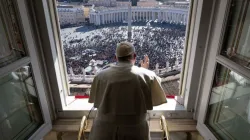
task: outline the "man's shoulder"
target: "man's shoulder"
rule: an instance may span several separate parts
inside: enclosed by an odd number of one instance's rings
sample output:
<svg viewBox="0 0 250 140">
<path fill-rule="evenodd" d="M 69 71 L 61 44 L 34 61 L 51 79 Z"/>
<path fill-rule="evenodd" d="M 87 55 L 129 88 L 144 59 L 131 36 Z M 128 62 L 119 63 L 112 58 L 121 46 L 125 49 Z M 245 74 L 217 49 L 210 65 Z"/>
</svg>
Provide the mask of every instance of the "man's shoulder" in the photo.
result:
<svg viewBox="0 0 250 140">
<path fill-rule="evenodd" d="M 103 76 L 104 75 L 110 74 L 112 70 L 112 67 L 109 67 L 105 69 L 98 72 L 95 77 L 98 77 L 99 78 Z"/>
</svg>

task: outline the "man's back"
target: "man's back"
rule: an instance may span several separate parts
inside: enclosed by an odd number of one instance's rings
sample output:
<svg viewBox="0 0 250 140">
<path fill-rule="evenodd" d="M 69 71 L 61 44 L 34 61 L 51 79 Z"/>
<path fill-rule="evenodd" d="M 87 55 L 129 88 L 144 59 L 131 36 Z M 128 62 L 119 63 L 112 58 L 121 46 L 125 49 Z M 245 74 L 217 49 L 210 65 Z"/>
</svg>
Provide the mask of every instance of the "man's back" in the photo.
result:
<svg viewBox="0 0 250 140">
<path fill-rule="evenodd" d="M 117 115 L 138 115 L 144 113 L 148 110 L 152 109 L 151 85 L 153 82 L 155 74 L 152 72 L 143 68 L 139 68 L 139 67 L 124 63 L 120 63 L 111 67 L 99 73 L 96 77 L 92 86 L 98 86 L 98 87 L 95 92 L 95 107 L 98 108 L 98 111 L 104 113 L 111 113 Z M 93 97 L 90 97 L 90 101 L 93 100 Z M 94 92 L 89 95 L 94 95 Z"/>
<path fill-rule="evenodd" d="M 91 89 L 89 101 L 90 103 L 94 103 L 94 107 L 96 107 L 98 111 L 92 127 L 89 139 L 94 140 L 149 140 L 149 130 L 148 125 L 146 119 L 147 110 L 152 110 L 154 105 L 158 105 L 166 102 L 165 95 L 160 85 L 160 80 L 155 74 L 155 73 L 143 68 L 140 68 L 134 65 L 136 56 L 135 49 L 131 43 L 126 42 L 122 42 L 117 45 L 116 52 L 116 58 L 119 62 L 115 65 L 111 65 L 111 67 L 104 70 L 99 73 L 94 79 Z M 147 55 L 145 55 L 144 62 L 140 64 L 143 67 L 148 68 L 149 64 L 149 59 Z"/>
</svg>

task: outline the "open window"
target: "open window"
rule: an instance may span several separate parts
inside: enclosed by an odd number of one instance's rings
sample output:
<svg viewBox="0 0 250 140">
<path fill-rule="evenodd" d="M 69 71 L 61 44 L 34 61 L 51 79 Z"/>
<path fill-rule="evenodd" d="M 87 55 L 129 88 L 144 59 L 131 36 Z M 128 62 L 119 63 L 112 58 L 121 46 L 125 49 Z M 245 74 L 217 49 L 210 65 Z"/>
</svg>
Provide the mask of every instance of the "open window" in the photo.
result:
<svg viewBox="0 0 250 140">
<path fill-rule="evenodd" d="M 66 102 L 63 110 L 90 110 L 93 105 L 88 103 L 88 97 L 94 75 L 103 69 L 107 68 L 110 64 L 115 62 L 115 50 L 117 43 L 128 40 L 130 27 L 127 26 L 131 24 L 132 33 L 131 40 L 136 49 L 137 57 L 136 65 L 139 65 L 139 61 L 143 59 L 144 54 L 149 55 L 150 61 L 150 70 L 156 71 L 156 74 L 162 78 L 162 85 L 166 93 L 166 97 L 170 97 L 168 105 L 154 108 L 157 110 L 174 110 L 177 108 L 185 110 L 183 104 L 176 102 L 175 95 L 181 98 L 183 84 L 185 80 L 184 67 L 188 68 L 188 57 L 187 53 L 190 53 L 190 49 L 187 44 L 188 36 L 190 28 L 189 19 L 190 21 L 189 11 L 192 7 L 193 1 L 167 3 L 162 3 L 146 1 L 140 1 L 136 3 L 112 1 L 93 1 L 74 3 L 58 1 L 49 2 L 53 5 L 54 15 L 54 29 L 57 30 L 55 35 L 58 40 L 58 44 L 57 49 L 61 56 L 63 68 L 62 75 L 64 75 L 65 83 L 67 86 L 64 96 L 61 96 L 61 100 Z M 131 12 L 131 19 L 129 16 Z"/>
<path fill-rule="evenodd" d="M 205 55 L 207 37 L 212 15 L 211 10 L 214 2 L 193 0 L 192 1 L 171 3 L 149 3 L 156 7 L 151 7 L 144 1 L 138 2 L 136 6 L 131 6 L 131 12 L 129 12 L 128 2 L 117 2 L 105 3 L 106 6 L 99 6 L 88 3 L 76 2 L 72 3 L 68 2 L 39 0 L 40 1 L 29 1 L 30 14 L 33 19 L 32 22 L 36 32 L 38 32 L 38 40 L 41 45 L 42 55 L 42 59 L 44 63 L 44 67 L 47 77 L 48 88 L 51 92 L 51 99 L 56 115 L 61 118 L 80 118 L 83 114 L 87 115 L 88 111 L 92 108 L 92 104 L 88 104 L 88 94 L 94 75 L 99 71 L 115 61 L 114 57 L 116 44 L 121 41 L 128 39 L 128 13 L 131 13 L 132 40 L 137 49 L 138 58 L 137 65 L 143 54 L 148 54 L 151 58 L 151 64 L 150 69 L 155 71 L 163 80 L 163 85 L 167 95 L 179 95 L 174 99 L 169 99 L 167 106 L 156 108 L 149 113 L 153 117 L 160 117 L 161 113 L 167 115 L 173 118 L 191 118 L 195 109 L 197 95 L 199 88 Z M 98 1 L 88 1 L 91 2 L 100 2 Z M 84 99 L 76 98 L 79 97 Z"/>
<path fill-rule="evenodd" d="M 198 123 L 197 127 L 199 131 L 204 137 L 206 139 L 234 139 L 245 140 L 249 138 L 250 118 L 250 78 L 250 1 L 248 0 L 243 1 L 241 0 L 221 0 L 216 2 L 215 10 L 214 23 L 212 24 L 209 48 L 206 66 L 206 72 L 204 73 L 202 94 L 199 105 L 200 105 L 198 116 Z"/>
</svg>

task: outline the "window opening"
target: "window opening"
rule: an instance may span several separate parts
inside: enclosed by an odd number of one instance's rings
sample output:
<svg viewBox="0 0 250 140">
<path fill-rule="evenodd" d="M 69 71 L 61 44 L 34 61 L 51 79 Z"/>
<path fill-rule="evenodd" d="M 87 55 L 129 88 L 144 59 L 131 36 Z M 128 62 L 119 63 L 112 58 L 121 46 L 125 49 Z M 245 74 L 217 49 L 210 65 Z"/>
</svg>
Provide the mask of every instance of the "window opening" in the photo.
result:
<svg viewBox="0 0 250 140">
<path fill-rule="evenodd" d="M 89 93 L 94 76 L 100 71 L 106 68 L 111 64 L 115 62 L 115 49 L 118 42 L 129 40 L 133 43 L 136 49 L 137 58 L 136 65 L 139 66 L 141 61 L 146 53 L 150 59 L 150 65 L 149 69 L 154 71 L 159 76 L 162 78 L 162 86 L 168 96 L 173 98 L 174 96 L 179 94 L 180 75 L 182 66 L 182 62 L 185 44 L 185 33 L 188 20 L 189 6 L 189 1 L 174 1 L 168 2 L 152 0 L 148 1 L 118 1 L 112 0 L 108 1 L 104 0 L 75 1 L 73 2 L 69 1 L 57 0 L 57 10 L 60 27 L 60 34 L 66 65 L 69 88 L 69 96 L 73 96 L 77 98 L 88 98 Z M 131 23 L 131 40 L 129 36 L 129 26 Z M 75 16 L 66 16 L 70 14 Z M 131 13 L 131 17 L 129 17 L 129 13 Z"/>
</svg>

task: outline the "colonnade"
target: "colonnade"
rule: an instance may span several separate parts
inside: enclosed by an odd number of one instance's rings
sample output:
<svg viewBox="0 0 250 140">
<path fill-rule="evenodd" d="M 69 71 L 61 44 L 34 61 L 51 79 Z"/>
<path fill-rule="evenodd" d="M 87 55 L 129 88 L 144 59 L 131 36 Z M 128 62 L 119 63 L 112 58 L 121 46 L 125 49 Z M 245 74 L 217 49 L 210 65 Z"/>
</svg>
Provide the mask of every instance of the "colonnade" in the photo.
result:
<svg viewBox="0 0 250 140">
<path fill-rule="evenodd" d="M 132 22 L 145 21 L 153 21 L 157 20 L 159 22 L 166 22 L 185 25 L 187 24 L 188 16 L 188 9 L 169 8 L 169 7 L 164 8 L 164 7 L 159 8 L 153 7 L 132 7 Z M 98 10 L 92 9 L 90 12 L 90 23 L 97 25 L 102 25 L 106 24 L 123 22 L 127 22 L 128 16 L 128 8 L 122 8 L 118 7 L 120 8 L 110 8 Z"/>
</svg>

